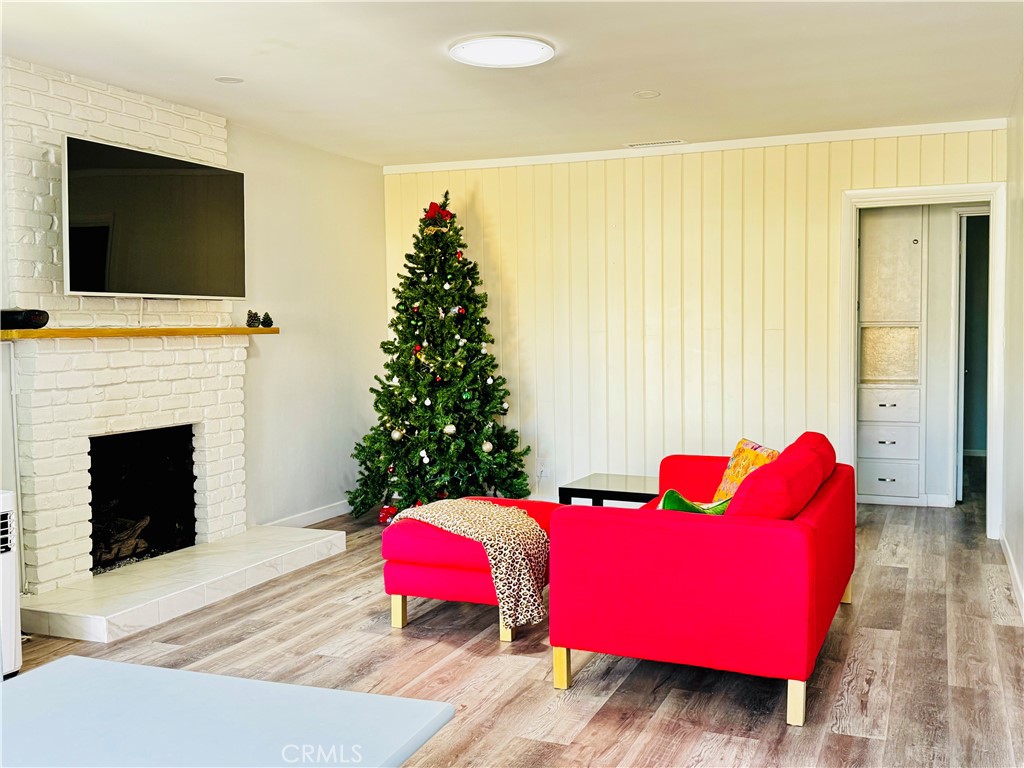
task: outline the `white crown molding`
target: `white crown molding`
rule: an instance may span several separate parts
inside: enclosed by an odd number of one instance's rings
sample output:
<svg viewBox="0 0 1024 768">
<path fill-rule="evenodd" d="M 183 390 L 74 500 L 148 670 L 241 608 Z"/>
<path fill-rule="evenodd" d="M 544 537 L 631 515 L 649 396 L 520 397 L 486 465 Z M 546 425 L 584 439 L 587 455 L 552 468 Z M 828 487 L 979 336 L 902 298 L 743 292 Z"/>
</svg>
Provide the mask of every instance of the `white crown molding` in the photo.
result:
<svg viewBox="0 0 1024 768">
<path fill-rule="evenodd" d="M 674 155 L 728 150 L 866 139 L 891 138 L 977 131 L 1003 130 L 1008 126 L 1006 117 L 981 120 L 889 127 L 857 129 L 719 141 L 636 149 L 620 149 L 534 156 L 383 166 L 384 176 L 410 173 L 497 168 Z"/>
</svg>

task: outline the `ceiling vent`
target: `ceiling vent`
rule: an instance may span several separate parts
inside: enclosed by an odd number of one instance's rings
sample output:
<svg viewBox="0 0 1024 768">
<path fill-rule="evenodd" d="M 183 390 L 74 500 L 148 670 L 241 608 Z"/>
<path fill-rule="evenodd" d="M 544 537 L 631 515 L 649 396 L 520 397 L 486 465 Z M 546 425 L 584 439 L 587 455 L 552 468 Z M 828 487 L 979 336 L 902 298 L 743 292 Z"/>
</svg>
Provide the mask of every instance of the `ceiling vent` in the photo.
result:
<svg viewBox="0 0 1024 768">
<path fill-rule="evenodd" d="M 624 144 L 623 146 L 629 148 L 644 148 L 686 144 L 686 141 L 677 139 L 673 140 L 649 141 L 645 142 L 629 143 Z"/>
</svg>

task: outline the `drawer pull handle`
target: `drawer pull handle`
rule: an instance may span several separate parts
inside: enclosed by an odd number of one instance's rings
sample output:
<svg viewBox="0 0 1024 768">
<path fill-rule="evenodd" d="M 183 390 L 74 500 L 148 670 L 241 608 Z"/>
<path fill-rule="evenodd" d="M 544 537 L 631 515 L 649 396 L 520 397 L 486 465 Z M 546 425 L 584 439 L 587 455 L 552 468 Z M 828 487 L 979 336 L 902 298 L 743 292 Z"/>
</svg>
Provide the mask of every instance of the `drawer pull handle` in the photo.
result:
<svg viewBox="0 0 1024 768">
<path fill-rule="evenodd" d="M 897 444 L 895 440 L 879 440 L 878 443 L 880 445 L 893 445 Z"/>
<path fill-rule="evenodd" d="M 878 407 L 884 408 L 889 407 L 897 407 L 897 403 L 889 403 L 891 404 L 884 403 L 880 403 L 879 402 Z"/>
<path fill-rule="evenodd" d="M 896 478 L 889 478 L 879 477 L 878 480 L 880 482 L 896 482 Z"/>
</svg>

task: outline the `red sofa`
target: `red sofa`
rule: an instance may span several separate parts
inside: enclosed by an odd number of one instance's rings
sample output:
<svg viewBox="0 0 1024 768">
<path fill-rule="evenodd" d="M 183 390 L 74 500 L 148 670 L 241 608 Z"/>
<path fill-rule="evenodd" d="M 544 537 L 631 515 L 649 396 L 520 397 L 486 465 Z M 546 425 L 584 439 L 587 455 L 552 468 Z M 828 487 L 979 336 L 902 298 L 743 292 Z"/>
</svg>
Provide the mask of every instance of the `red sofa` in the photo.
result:
<svg viewBox="0 0 1024 768">
<path fill-rule="evenodd" d="M 554 651 L 555 687 L 571 686 L 570 648 L 696 666 L 789 680 L 787 723 L 803 725 L 806 682 L 840 602 L 850 602 L 849 584 L 855 560 L 855 489 L 853 467 L 835 462 L 835 451 L 823 435 L 805 432 L 773 462 L 752 472 L 742 483 L 723 517 L 656 509 L 657 500 L 640 509 L 564 505 L 554 512 L 551 523 L 550 602 L 550 639 Z M 659 485 L 662 493 L 672 487 L 693 501 L 711 500 L 729 458 L 674 455 L 661 461 Z"/>
</svg>

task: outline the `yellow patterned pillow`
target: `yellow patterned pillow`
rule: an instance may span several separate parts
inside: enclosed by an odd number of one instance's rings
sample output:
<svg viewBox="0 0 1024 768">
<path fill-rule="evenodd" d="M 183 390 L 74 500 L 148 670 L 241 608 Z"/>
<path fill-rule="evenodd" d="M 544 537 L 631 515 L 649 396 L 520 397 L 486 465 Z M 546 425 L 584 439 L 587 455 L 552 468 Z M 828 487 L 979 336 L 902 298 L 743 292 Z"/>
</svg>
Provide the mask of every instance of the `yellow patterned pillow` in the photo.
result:
<svg viewBox="0 0 1024 768">
<path fill-rule="evenodd" d="M 719 486 L 713 498 L 714 502 L 732 498 L 741 482 L 751 471 L 772 461 L 780 455 L 779 451 L 765 447 L 746 439 L 741 439 L 737 444 L 732 454 Z"/>
</svg>

